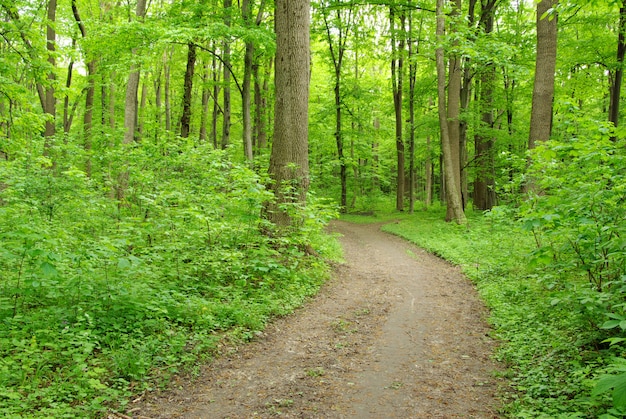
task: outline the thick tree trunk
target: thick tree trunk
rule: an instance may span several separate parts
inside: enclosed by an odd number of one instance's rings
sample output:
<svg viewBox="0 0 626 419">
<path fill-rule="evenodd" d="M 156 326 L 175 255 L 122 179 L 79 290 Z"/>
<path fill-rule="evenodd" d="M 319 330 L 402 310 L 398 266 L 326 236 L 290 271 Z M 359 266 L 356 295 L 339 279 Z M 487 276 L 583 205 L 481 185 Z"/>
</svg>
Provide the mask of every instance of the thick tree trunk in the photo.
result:
<svg viewBox="0 0 626 419">
<path fill-rule="evenodd" d="M 449 198 L 447 200 L 448 204 L 446 218 L 447 221 L 459 221 L 458 208 L 455 207 L 459 202 L 461 206 L 460 212 L 463 212 L 465 204 L 462 194 L 461 173 L 461 131 L 460 118 L 461 96 L 462 73 L 461 68 L 461 58 L 458 54 L 452 53 L 449 59 L 448 89 L 447 114 L 449 142 L 449 162 L 445 158 L 445 164 L 444 171 L 446 183 L 446 190 L 448 195 L 454 192 L 459 195 L 451 202 Z M 452 17 L 457 18 L 461 9 L 461 0 L 455 0 Z M 453 187 L 450 183 L 454 183 Z"/>
<path fill-rule="evenodd" d="M 451 71 L 449 85 L 449 102 L 457 101 L 454 103 L 448 103 L 447 107 L 445 91 L 446 85 L 445 62 L 443 47 L 438 47 L 436 51 L 437 82 L 438 90 L 438 110 L 441 134 L 443 165 L 443 176 L 445 180 L 445 194 L 448 211 L 446 217 L 446 221 L 454 221 L 462 225 L 466 222 L 460 190 L 459 162 L 458 157 L 458 135 L 454 140 L 450 133 L 450 128 L 456 128 L 458 134 L 458 119 L 449 122 L 450 116 L 455 114 L 455 107 L 458 111 L 459 106 L 460 80 L 460 69 L 456 59 L 451 59 Z M 444 0 L 437 0 L 437 38 L 442 41 L 445 31 Z M 461 5 L 457 2 L 457 7 Z"/>
<path fill-rule="evenodd" d="M 556 63 L 557 41 L 557 21 L 558 17 L 555 10 L 551 15 L 543 16 L 549 11 L 557 6 L 559 0 L 541 0 L 536 7 L 537 43 L 537 50 L 530 127 L 528 148 L 533 149 L 537 141 L 547 141 L 550 137 L 552 128 L 553 110 L 554 86 Z"/>
<path fill-rule="evenodd" d="M 192 42 L 188 42 L 188 49 L 186 70 L 184 78 L 183 105 L 181 120 L 181 137 L 186 139 L 189 135 L 190 129 L 192 101 L 193 81 L 196 58 L 196 45 Z"/>
<path fill-rule="evenodd" d="M 275 121 L 274 138 L 270 160 L 269 173 L 273 182 L 271 186 L 277 200 L 267 207 L 267 218 L 277 225 L 283 227 L 291 225 L 293 221 L 285 205 L 295 204 L 300 206 L 305 205 L 309 181 L 308 148 L 308 111 L 310 56 L 309 34 L 310 16 L 310 0 L 276 0 L 275 13 L 276 44 L 275 87 Z"/>
</svg>

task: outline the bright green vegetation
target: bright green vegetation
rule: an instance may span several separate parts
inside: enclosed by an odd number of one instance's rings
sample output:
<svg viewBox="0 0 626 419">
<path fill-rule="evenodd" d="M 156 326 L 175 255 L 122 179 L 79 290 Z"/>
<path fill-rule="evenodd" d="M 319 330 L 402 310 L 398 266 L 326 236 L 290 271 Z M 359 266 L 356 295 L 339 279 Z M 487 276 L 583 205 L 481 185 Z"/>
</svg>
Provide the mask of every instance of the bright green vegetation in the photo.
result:
<svg viewBox="0 0 626 419">
<path fill-rule="evenodd" d="M 147 147 L 126 149 L 127 170 L 133 175 L 124 197 L 116 200 L 105 176 L 99 182 L 70 167 L 46 168 L 46 159 L 27 156 L 0 165 L 1 192 L 0 197 L 0 401 L 0 417 L 92 417 L 108 409 L 123 408 L 130 395 L 165 384 L 172 373 L 191 368 L 199 361 L 212 356 L 220 339 L 248 340 L 273 316 L 286 314 L 317 290 L 328 274 L 326 261 L 339 255 L 336 243 L 320 236 L 322 227 L 334 213 L 312 200 L 306 210 L 292 208 L 296 226 L 285 235 L 271 235 L 271 227 L 261 216 L 263 204 L 272 197 L 262 186 L 265 180 L 246 167 L 232 162 L 228 153 L 201 146 L 169 150 L 167 155 Z M 313 258 L 306 251 L 311 248 L 321 255 Z"/>
</svg>

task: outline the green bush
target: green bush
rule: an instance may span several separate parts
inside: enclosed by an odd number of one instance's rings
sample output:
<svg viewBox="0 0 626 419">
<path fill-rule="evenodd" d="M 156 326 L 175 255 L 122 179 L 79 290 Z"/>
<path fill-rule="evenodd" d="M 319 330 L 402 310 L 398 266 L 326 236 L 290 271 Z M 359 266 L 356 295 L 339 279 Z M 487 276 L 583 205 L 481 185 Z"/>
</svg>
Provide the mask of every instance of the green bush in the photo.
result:
<svg viewBox="0 0 626 419">
<path fill-rule="evenodd" d="M 162 384 L 175 372 L 215 353 L 217 341 L 225 336 L 235 339 L 250 339 L 272 316 L 286 314 L 319 288 L 329 270 L 324 262 L 305 253 L 307 245 L 329 260 L 337 256 L 337 247 L 323 237 L 323 227 L 336 211 L 316 198 L 302 215 L 301 228 L 290 231 L 288 236 L 271 237 L 262 233 L 266 222 L 261 216 L 261 209 L 272 196 L 263 186 L 266 180 L 244 166 L 234 163 L 228 153 L 204 147 L 171 150 L 165 155 L 147 145 L 126 150 L 126 166 L 98 165 L 92 177 L 71 166 L 52 168 L 28 156 L 0 164 L 0 177 L 5 182 L 0 193 L 0 369 L 0 415 L 6 417 L 93 417 L 112 409 L 123 409 L 131 394 Z M 128 184 L 121 194 L 119 171 L 128 172 Z"/>
</svg>

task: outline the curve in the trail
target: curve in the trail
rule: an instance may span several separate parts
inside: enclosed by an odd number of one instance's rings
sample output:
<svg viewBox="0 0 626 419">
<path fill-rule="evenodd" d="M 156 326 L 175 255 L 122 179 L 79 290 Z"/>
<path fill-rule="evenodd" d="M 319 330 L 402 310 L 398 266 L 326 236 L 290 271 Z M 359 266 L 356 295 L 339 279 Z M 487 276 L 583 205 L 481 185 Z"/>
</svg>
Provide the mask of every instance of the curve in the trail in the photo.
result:
<svg viewBox="0 0 626 419">
<path fill-rule="evenodd" d="M 360 225 L 338 221 L 331 224 L 331 230 L 340 234 L 346 262 L 336 269 L 336 274 L 314 299 L 292 315 L 275 320 L 253 343 L 230 351 L 205 368 L 198 379 L 175 381 L 173 390 L 152 397 L 134 406 L 135 418 L 274 418 L 497 418 L 496 382 L 491 373 L 497 366 L 489 359 L 493 346 L 484 317 L 486 312 L 470 282 L 454 267 L 394 236 L 381 232 L 379 225 Z"/>
</svg>

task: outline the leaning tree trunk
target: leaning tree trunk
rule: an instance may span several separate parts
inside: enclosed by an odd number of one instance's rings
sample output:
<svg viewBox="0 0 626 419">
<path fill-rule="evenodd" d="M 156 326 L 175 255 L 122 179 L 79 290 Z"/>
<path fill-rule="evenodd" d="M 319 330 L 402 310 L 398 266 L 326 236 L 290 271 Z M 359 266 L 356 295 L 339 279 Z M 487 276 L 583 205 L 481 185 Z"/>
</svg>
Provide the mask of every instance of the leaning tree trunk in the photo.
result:
<svg viewBox="0 0 626 419">
<path fill-rule="evenodd" d="M 272 180 L 271 188 L 277 199 L 266 207 L 267 218 L 281 228 L 293 224 L 288 206 L 305 206 L 309 180 L 308 147 L 308 111 L 310 56 L 309 34 L 310 16 L 310 0 L 276 0 L 275 13 L 276 46 L 274 139 L 270 158 L 269 173 Z"/>
</svg>

